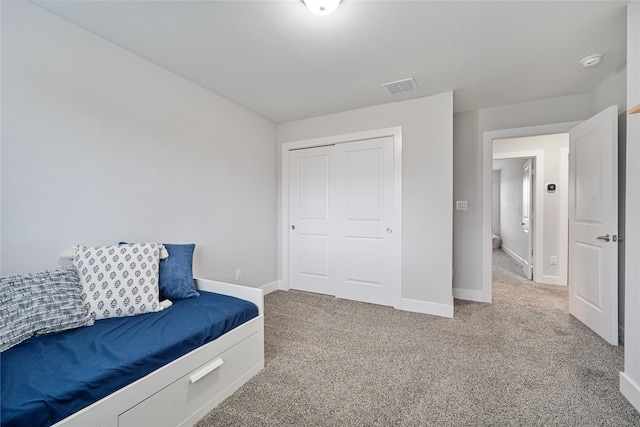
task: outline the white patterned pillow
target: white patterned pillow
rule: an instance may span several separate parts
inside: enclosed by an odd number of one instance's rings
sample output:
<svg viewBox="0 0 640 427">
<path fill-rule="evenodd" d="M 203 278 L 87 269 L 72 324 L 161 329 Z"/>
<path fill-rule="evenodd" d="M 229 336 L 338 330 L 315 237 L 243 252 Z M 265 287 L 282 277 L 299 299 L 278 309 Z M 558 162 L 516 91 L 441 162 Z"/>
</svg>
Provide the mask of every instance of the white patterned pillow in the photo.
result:
<svg viewBox="0 0 640 427">
<path fill-rule="evenodd" d="M 73 263 L 83 288 L 82 296 L 84 305 L 96 320 L 114 317 L 122 317 L 163 310 L 159 303 L 158 273 L 160 253 L 163 248 L 159 243 L 138 243 L 134 244 L 88 247 L 78 246 L 78 251 L 73 259 Z"/>
</svg>

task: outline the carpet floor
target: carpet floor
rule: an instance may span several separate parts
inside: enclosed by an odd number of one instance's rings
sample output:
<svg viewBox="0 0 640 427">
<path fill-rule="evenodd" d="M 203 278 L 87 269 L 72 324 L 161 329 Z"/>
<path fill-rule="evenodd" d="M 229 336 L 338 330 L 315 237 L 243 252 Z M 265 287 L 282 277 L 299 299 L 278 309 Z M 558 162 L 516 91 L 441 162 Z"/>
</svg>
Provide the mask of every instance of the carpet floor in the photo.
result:
<svg viewBox="0 0 640 427">
<path fill-rule="evenodd" d="M 277 291 L 265 296 L 265 369 L 196 424 L 200 427 L 217 426 L 471 426 L 640 426 L 640 415 L 619 392 L 619 373 L 623 368 L 623 347 L 612 347 L 568 314 L 567 287 L 539 285 L 525 279 L 507 255 L 500 250 L 494 252 L 493 304 L 487 304 L 456 300 L 453 320 L 298 291 Z"/>
</svg>

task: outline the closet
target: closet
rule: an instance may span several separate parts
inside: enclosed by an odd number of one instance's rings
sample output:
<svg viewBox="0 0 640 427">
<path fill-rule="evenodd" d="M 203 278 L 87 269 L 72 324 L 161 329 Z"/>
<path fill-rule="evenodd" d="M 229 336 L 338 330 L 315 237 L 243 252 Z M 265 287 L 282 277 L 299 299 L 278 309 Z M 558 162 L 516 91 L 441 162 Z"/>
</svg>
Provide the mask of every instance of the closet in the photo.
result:
<svg viewBox="0 0 640 427">
<path fill-rule="evenodd" d="M 396 305 L 400 294 L 398 267 L 400 258 L 398 240 L 402 237 L 394 232 L 394 225 L 401 218 L 394 218 L 394 137 L 383 137 L 309 148 L 289 150 L 289 206 L 290 288 L 383 305 Z"/>
</svg>

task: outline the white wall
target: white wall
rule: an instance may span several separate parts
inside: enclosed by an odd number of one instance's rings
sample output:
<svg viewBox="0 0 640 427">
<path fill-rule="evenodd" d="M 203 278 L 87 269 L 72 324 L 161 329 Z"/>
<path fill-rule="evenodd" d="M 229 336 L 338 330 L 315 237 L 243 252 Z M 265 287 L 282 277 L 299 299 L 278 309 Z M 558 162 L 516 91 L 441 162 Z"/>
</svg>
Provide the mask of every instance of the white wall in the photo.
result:
<svg viewBox="0 0 640 427">
<path fill-rule="evenodd" d="M 464 200 L 468 202 L 468 211 L 454 211 L 453 224 L 453 277 L 454 297 L 458 298 L 476 300 L 481 299 L 477 296 L 482 289 L 482 253 L 480 240 L 482 236 L 482 141 L 478 128 L 478 110 L 469 112 L 454 114 L 453 123 L 454 128 L 453 135 L 453 166 L 454 200 Z"/>
<path fill-rule="evenodd" d="M 640 113 L 628 116 L 626 132 L 627 140 L 626 160 L 627 164 L 626 187 L 626 218 L 630 219 L 626 223 L 625 239 L 626 245 L 626 258 L 631 261 L 625 265 L 625 285 L 626 289 L 625 308 L 625 363 L 624 372 L 621 376 L 621 391 L 640 412 L 640 262 L 640 205 L 640 143 Z M 630 2 L 627 11 L 627 98 L 626 110 L 640 104 L 640 2 Z"/>
<path fill-rule="evenodd" d="M 403 160 L 403 235 L 402 258 L 402 299 L 422 302 L 426 312 L 452 311 L 451 267 L 452 263 L 452 171 L 452 117 L 453 101 L 451 92 L 428 97 L 387 104 L 282 124 L 278 125 L 278 142 L 283 143 L 398 126 L 402 126 Z"/>
<path fill-rule="evenodd" d="M 501 218 L 500 217 L 500 213 L 501 199 L 500 201 L 501 174 L 500 170 L 493 170 L 493 177 L 492 181 L 493 185 L 492 198 L 492 233 L 499 235 L 501 234 L 500 225 Z"/>
<path fill-rule="evenodd" d="M 619 113 L 621 113 L 627 110 L 626 105 L 627 67 L 626 67 L 611 75 L 600 83 L 591 93 L 591 110 L 593 115 L 613 105 L 618 105 Z"/>
<path fill-rule="evenodd" d="M 276 128 L 275 124 L 82 29 L 30 3 L 2 2 L 2 275 L 57 267 L 60 252 L 75 244 L 99 245 L 127 241 L 156 241 L 172 243 L 196 243 L 195 275 L 234 282 L 236 267 L 242 267 L 243 279 L 239 282 L 257 287 L 276 280 Z"/>
<path fill-rule="evenodd" d="M 581 94 L 484 109 L 454 115 L 454 200 L 469 200 L 469 210 L 461 214 L 454 215 L 454 285 L 454 294 L 459 298 L 474 297 L 479 296 L 483 286 L 483 263 L 482 254 L 487 231 L 482 228 L 483 214 L 482 210 L 483 192 L 483 132 L 585 120 L 591 116 L 590 94 Z"/>
<path fill-rule="evenodd" d="M 513 257 L 520 261 L 525 257 L 528 245 L 521 225 L 523 214 L 523 165 L 526 160 L 522 159 L 512 159 L 504 162 L 504 165 L 500 171 L 500 186 L 499 190 L 500 198 L 500 234 L 502 238 L 502 248 Z"/>
</svg>

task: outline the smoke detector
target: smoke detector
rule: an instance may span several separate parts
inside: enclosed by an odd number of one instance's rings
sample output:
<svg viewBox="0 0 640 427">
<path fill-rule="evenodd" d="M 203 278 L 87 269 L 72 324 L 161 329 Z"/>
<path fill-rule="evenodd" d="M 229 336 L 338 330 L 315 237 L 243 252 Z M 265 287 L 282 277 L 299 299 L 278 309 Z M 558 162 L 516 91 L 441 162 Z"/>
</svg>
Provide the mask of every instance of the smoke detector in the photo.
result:
<svg viewBox="0 0 640 427">
<path fill-rule="evenodd" d="M 386 88 L 392 96 L 401 93 L 413 91 L 417 90 L 417 86 L 413 78 L 404 79 L 396 81 L 383 84 L 382 86 Z"/>
</svg>

